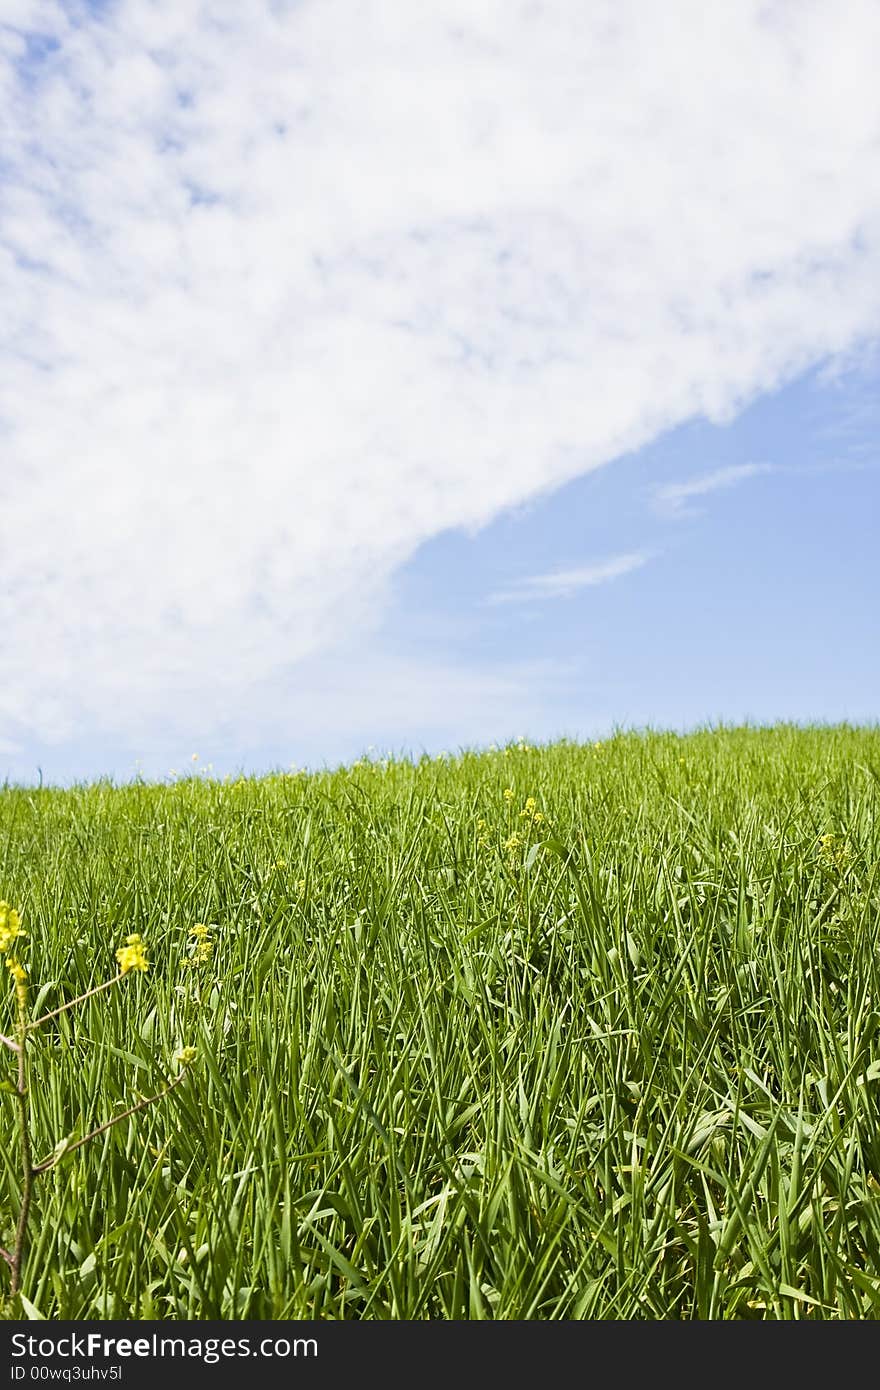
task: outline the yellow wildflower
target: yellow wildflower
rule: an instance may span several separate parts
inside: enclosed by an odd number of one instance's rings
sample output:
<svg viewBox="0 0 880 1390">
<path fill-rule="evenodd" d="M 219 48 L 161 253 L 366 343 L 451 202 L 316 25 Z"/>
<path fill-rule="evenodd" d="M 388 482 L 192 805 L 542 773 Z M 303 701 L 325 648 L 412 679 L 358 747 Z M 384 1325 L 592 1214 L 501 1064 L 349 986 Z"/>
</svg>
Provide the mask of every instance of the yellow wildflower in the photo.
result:
<svg viewBox="0 0 880 1390">
<path fill-rule="evenodd" d="M 509 805 L 515 798 L 514 790 L 510 787 L 506 787 L 503 792 L 503 798 Z"/>
<path fill-rule="evenodd" d="M 8 958 L 6 964 L 14 982 L 17 1005 L 21 1015 L 25 1012 L 27 1002 L 27 973 L 16 958 Z"/>
<path fill-rule="evenodd" d="M 187 1068 L 197 1059 L 198 1053 L 196 1048 L 191 1046 L 185 1046 L 178 1051 L 175 1055 L 175 1062 L 182 1068 Z"/>
<path fill-rule="evenodd" d="M 10 958 L 7 962 L 7 967 L 14 981 L 18 984 L 24 983 L 27 979 L 27 973 L 18 960 L 14 958 Z"/>
<path fill-rule="evenodd" d="M 837 836 L 829 833 L 819 837 L 820 856 L 827 863 L 832 865 L 838 869 L 843 869 L 849 864 L 851 857 L 850 851 L 846 843 Z"/>
<path fill-rule="evenodd" d="M 532 817 L 533 823 L 538 824 L 543 823 L 545 819 L 544 814 L 540 811 L 536 811 Z"/>
<path fill-rule="evenodd" d="M 0 953 L 5 953 L 16 939 L 27 935 L 21 928 L 19 913 L 4 900 L 0 904 Z"/>
<path fill-rule="evenodd" d="M 211 927 L 203 923 L 197 923 L 190 930 L 189 934 L 195 938 L 193 942 L 188 964 L 192 966 L 198 966 L 206 963 L 212 957 L 214 943 L 210 935 Z"/>
<path fill-rule="evenodd" d="M 121 976 L 133 971 L 145 972 L 148 968 L 149 964 L 145 954 L 145 947 L 140 934 L 134 933 L 127 936 L 125 946 L 118 949 L 115 954 Z"/>
<path fill-rule="evenodd" d="M 504 843 L 504 848 L 511 853 L 521 847 L 523 843 L 522 839 L 517 833 L 513 833 Z"/>
</svg>

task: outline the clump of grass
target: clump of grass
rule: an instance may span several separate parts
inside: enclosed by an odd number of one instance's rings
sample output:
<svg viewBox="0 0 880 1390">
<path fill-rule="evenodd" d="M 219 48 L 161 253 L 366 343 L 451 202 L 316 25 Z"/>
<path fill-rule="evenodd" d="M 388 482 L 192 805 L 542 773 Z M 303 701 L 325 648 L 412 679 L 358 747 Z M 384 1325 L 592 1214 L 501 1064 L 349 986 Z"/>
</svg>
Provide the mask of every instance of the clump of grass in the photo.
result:
<svg viewBox="0 0 880 1390">
<path fill-rule="evenodd" d="M 873 1318 L 880 1305 L 880 961 L 878 957 L 880 734 L 875 730 L 775 728 L 616 736 L 597 745 L 525 746 L 417 762 L 381 759 L 321 774 L 33 791 L 11 788 L 0 794 L 0 887 L 46 944 L 43 1009 L 91 989 L 96 944 L 123 928 L 148 935 L 156 950 L 148 1008 L 121 990 L 85 1004 L 75 1033 L 60 1014 L 40 1043 L 41 1086 L 31 1102 L 37 1140 L 100 1124 L 99 1104 L 124 1110 L 132 1078 L 150 1076 L 155 1048 L 175 1046 L 183 1019 L 198 1017 L 205 1083 L 104 1132 L 40 1189 L 26 1273 L 32 1308 L 52 1318 Z M 10 1144 L 0 1158 L 14 1182 Z"/>
<path fill-rule="evenodd" d="M 176 1055 L 179 1073 L 154 1095 L 147 1096 L 81 1135 L 74 1131 L 57 1142 L 49 1156 L 36 1163 L 33 1158 L 31 1115 L 33 1077 L 31 1064 L 34 1036 L 38 1030 L 110 990 L 127 976 L 146 972 L 150 966 L 140 933 L 129 933 L 123 946 L 116 950 L 117 972 L 110 978 L 38 1017 L 33 1016 L 30 1005 L 28 972 L 20 960 L 17 942 L 26 937 L 19 912 L 5 901 L 0 901 L 0 952 L 11 976 L 14 1004 L 13 1036 L 0 1033 L 0 1043 L 16 1056 L 15 1081 L 4 1077 L 0 1090 L 15 1097 L 18 1121 L 19 1181 L 17 1193 L 18 1213 L 11 1250 L 0 1246 L 0 1256 L 8 1266 L 10 1278 L 9 1293 L 13 1302 L 8 1306 L 14 1310 L 16 1295 L 22 1294 L 25 1308 L 32 1307 L 23 1296 L 21 1285 L 29 1219 L 36 1179 L 50 1172 L 66 1157 L 124 1121 L 164 1099 L 184 1078 L 197 1053 L 192 1046 L 181 1048 Z M 200 927 L 202 952 L 211 945 L 204 939 L 208 928 Z M 9 1311 L 0 1304 L 0 1311 Z"/>
</svg>

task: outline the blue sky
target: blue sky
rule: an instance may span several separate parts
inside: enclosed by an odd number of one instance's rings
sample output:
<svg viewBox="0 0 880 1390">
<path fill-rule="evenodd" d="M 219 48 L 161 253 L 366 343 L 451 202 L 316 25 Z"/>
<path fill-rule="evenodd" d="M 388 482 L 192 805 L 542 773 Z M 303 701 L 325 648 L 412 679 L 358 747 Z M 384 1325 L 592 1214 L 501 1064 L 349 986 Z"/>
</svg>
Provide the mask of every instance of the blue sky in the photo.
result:
<svg viewBox="0 0 880 1390">
<path fill-rule="evenodd" d="M 876 530 L 880 506 L 877 362 L 868 358 L 832 381 L 814 371 L 754 404 L 726 426 L 693 420 L 612 465 L 508 513 L 477 533 L 449 532 L 425 544 L 396 577 L 387 614 L 374 640 L 393 674 L 396 660 L 440 665 L 511 679 L 503 699 L 490 692 L 491 720 L 464 703 L 428 721 L 404 746 L 435 751 L 490 740 L 602 737 L 616 726 L 687 728 L 711 722 L 830 721 L 877 722 L 880 681 L 880 614 Z M 644 555 L 644 565 L 618 577 L 556 596 L 493 604 L 492 598 L 532 577 L 598 565 L 616 555 Z M 294 758 L 350 759 L 372 744 L 377 750 L 401 747 L 393 718 L 382 717 L 381 702 L 363 723 L 291 750 Z M 709 486 L 675 505 L 664 501 L 664 488 Z M 286 750 L 268 743 L 258 761 L 283 763 Z M 517 686 L 516 663 L 536 668 Z"/>
<path fill-rule="evenodd" d="M 6 132 L 0 175 L 0 388 L 3 680 L 0 690 L 0 776 L 23 781 L 180 773 L 210 764 L 214 773 L 339 762 L 374 751 L 435 751 L 526 738 L 598 737 L 616 725 L 689 727 L 718 720 L 876 720 L 880 268 L 879 101 L 870 55 L 880 40 L 880 15 L 870 3 L 732 6 L 708 25 L 698 0 L 677 0 L 657 13 L 636 3 L 523 7 L 436 0 L 413 18 L 375 6 L 166 3 L 18 0 L 0 23 L 0 111 Z"/>
<path fill-rule="evenodd" d="M 96 775 L 189 775 L 211 764 L 211 773 L 333 764 L 388 752 L 434 753 L 514 739 L 601 738 L 617 726 L 691 728 L 711 722 L 826 721 L 877 722 L 880 681 L 880 614 L 876 530 L 880 506 L 879 376 L 877 358 L 870 355 L 830 380 L 816 370 L 754 403 L 726 425 L 691 420 L 624 459 L 510 511 L 476 532 L 449 531 L 424 544 L 395 575 L 381 619 L 365 636 L 291 674 L 288 692 L 332 709 L 299 736 L 243 738 L 195 726 L 190 741 L 161 749 L 93 738 L 67 748 L 32 747 L 31 778 L 38 763 L 60 780 Z M 643 557 L 644 564 L 613 579 L 534 598 L 524 580 L 598 567 L 618 555 Z M 494 598 L 519 586 L 527 596 L 499 603 Z"/>
<path fill-rule="evenodd" d="M 758 402 L 725 427 L 692 421 L 626 458 L 500 519 L 476 536 L 449 534 L 429 543 L 400 575 L 390 635 L 412 647 L 430 643 L 432 632 L 463 661 L 508 661 L 512 651 L 571 670 L 546 712 L 526 730 L 537 737 L 592 734 L 615 723 L 684 726 L 707 720 L 877 719 L 880 682 L 880 616 L 876 530 L 880 506 L 880 447 L 875 419 L 854 424 L 858 410 L 880 400 L 877 372 L 866 371 L 823 386 L 813 374 Z M 646 556 L 644 566 L 613 580 L 557 597 L 529 598 L 492 607 L 485 598 L 532 575 L 550 574 L 629 552 Z M 664 487 L 708 484 L 710 488 L 673 508 L 663 504 Z M 515 714 L 502 732 L 509 737 L 519 732 Z"/>
</svg>

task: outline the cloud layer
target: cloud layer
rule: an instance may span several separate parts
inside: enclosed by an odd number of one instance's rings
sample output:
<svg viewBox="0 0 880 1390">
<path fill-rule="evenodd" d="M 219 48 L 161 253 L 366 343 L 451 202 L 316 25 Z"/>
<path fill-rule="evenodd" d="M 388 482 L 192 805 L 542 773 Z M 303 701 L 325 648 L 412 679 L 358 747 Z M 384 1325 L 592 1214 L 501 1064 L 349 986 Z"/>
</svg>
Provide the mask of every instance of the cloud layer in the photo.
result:
<svg viewBox="0 0 880 1390">
<path fill-rule="evenodd" d="M 479 527 L 503 509 L 624 453 L 695 413 L 724 420 L 754 394 L 880 331 L 880 98 L 871 57 L 880 48 L 880 10 L 870 1 L 705 6 L 701 0 L 517 3 L 429 0 L 418 6 L 337 0 L 242 5 L 225 0 L 125 0 L 100 6 L 7 0 L 0 29 L 0 300 L 0 408 L 2 540 L 0 738 L 63 738 L 93 727 L 136 735 L 159 724 L 244 723 L 255 690 L 281 723 L 297 664 L 375 619 L 392 573 L 425 539 L 448 527 Z"/>
</svg>

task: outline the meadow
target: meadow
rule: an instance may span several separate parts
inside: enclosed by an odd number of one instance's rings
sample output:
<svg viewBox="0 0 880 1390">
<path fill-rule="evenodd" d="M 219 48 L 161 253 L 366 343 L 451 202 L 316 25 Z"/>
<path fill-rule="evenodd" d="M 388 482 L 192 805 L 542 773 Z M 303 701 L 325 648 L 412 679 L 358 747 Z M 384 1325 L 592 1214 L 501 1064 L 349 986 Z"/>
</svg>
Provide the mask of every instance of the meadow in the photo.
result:
<svg viewBox="0 0 880 1390">
<path fill-rule="evenodd" d="M 375 759 L 332 771 L 218 781 L 195 772 L 171 783 L 0 790 L 0 897 L 20 910 L 33 1009 L 44 1013 L 114 975 L 116 951 L 130 933 L 140 933 L 151 965 L 33 1035 L 31 1090 L 35 1154 L 51 1153 L 60 1136 L 81 1136 L 167 1083 L 180 1047 L 198 1050 L 184 1080 L 166 1097 L 69 1154 L 36 1183 L 20 1304 L 7 1298 L 4 1315 L 54 1318 L 609 1319 L 873 1319 L 880 1308 L 880 730 L 776 727 L 617 735 L 601 744 L 525 746 L 421 760 Z M 20 1191 L 14 1096 L 0 1093 L 0 1244 L 9 1245 Z M 0 1032 L 12 1027 L 13 991 L 2 981 Z"/>
</svg>

